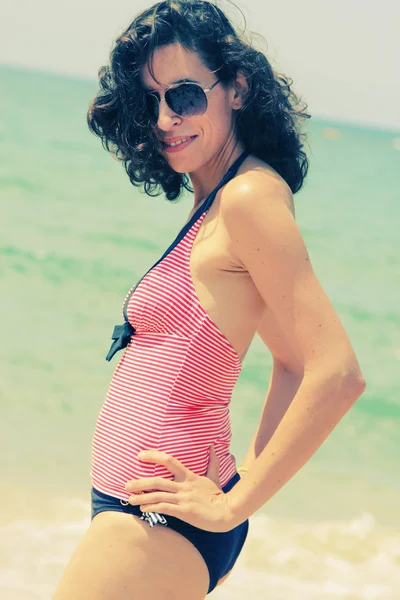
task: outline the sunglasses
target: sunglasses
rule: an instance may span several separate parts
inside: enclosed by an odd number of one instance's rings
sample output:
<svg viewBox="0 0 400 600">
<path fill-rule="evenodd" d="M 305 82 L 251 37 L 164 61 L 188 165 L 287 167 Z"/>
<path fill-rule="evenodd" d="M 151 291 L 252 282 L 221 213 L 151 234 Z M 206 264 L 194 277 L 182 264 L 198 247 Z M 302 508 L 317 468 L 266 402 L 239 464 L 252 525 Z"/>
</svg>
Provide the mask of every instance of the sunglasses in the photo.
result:
<svg viewBox="0 0 400 600">
<path fill-rule="evenodd" d="M 221 80 L 217 80 L 213 85 L 207 88 L 203 88 L 197 83 L 186 82 L 176 85 L 170 87 L 166 90 L 164 95 L 165 101 L 169 108 L 179 116 L 186 118 L 203 115 L 206 111 L 208 107 L 208 102 L 206 94 L 212 90 Z M 161 100 L 159 93 L 151 91 L 146 93 L 147 106 L 152 120 L 157 121 L 159 116 L 159 105 Z"/>
</svg>

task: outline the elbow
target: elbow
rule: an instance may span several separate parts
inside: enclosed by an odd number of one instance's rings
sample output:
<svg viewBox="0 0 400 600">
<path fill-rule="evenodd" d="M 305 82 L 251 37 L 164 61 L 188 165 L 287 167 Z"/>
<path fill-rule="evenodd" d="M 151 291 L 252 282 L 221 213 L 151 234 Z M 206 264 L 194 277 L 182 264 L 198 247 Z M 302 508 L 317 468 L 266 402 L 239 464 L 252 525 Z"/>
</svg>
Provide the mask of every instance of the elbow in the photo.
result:
<svg viewBox="0 0 400 600">
<path fill-rule="evenodd" d="M 363 375 L 362 376 L 361 372 L 357 379 L 357 384 L 361 395 L 365 390 L 366 388 L 366 381 Z"/>
<path fill-rule="evenodd" d="M 344 372 L 344 378 L 348 386 L 353 389 L 361 395 L 365 391 L 366 387 L 366 382 L 357 360 L 355 359 L 351 364 Z"/>
<path fill-rule="evenodd" d="M 364 392 L 366 388 L 366 382 L 364 377 L 361 371 L 355 373 L 353 371 L 344 375 L 343 383 L 343 387 L 345 390 L 345 395 L 349 400 L 352 405 Z"/>
<path fill-rule="evenodd" d="M 363 394 L 366 388 L 366 382 L 364 377 L 359 368 L 356 369 L 352 368 L 346 369 L 341 364 L 341 367 L 327 371 L 325 370 L 323 376 L 321 371 L 319 376 L 324 382 L 330 392 L 330 396 L 340 400 L 347 409 L 354 404 L 359 397 Z"/>
<path fill-rule="evenodd" d="M 361 396 L 364 392 L 366 388 L 366 381 L 361 372 L 360 374 L 357 378 L 355 384 L 357 388 L 359 396 Z"/>
<path fill-rule="evenodd" d="M 362 395 L 366 388 L 366 382 L 358 361 L 354 353 L 353 353 L 351 357 L 346 360 L 343 356 L 340 367 L 339 365 L 336 371 L 341 375 L 342 386 L 346 391 L 346 395 L 355 400 Z"/>
<path fill-rule="evenodd" d="M 361 393 L 366 389 L 366 381 L 359 367 L 355 368 L 354 365 L 347 366 L 343 362 L 339 365 L 335 367 L 332 362 L 326 361 L 318 368 L 314 368 L 312 369 L 305 367 L 305 374 L 316 375 L 320 378 L 332 382 L 339 387 L 360 392 Z"/>
<path fill-rule="evenodd" d="M 329 397 L 335 399 L 335 403 L 340 402 L 345 410 L 348 410 L 364 392 L 366 388 L 366 382 L 356 357 L 354 355 L 349 359 L 342 358 L 340 361 L 334 360 L 324 360 L 323 364 L 316 368 L 311 369 L 305 367 L 305 378 L 311 377 L 318 380 Z"/>
</svg>

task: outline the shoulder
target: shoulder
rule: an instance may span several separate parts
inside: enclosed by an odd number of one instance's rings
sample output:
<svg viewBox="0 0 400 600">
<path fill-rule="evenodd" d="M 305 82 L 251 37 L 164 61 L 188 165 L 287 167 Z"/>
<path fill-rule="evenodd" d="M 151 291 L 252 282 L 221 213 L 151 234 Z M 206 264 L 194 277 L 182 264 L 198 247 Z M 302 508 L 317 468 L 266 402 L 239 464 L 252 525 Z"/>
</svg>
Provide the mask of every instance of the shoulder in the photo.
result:
<svg viewBox="0 0 400 600">
<path fill-rule="evenodd" d="M 294 198 L 290 188 L 281 176 L 267 164 L 252 157 L 238 174 L 238 175 L 227 184 L 221 197 L 220 208 L 221 217 L 230 240 L 232 254 L 241 266 L 250 269 L 263 270 L 267 262 L 270 269 L 281 269 L 283 259 L 287 259 L 287 265 L 294 269 L 296 260 L 309 260 L 304 240 L 295 219 Z"/>
<path fill-rule="evenodd" d="M 251 155 L 245 162 L 238 175 L 231 180 L 225 187 L 221 196 L 221 202 L 220 206 L 221 214 L 228 228 L 235 228 L 239 223 L 243 226 L 247 222 L 254 220 L 263 219 L 268 215 L 277 214 L 289 211 L 295 220 L 295 209 L 293 193 L 283 178 L 271 166 Z"/>
</svg>

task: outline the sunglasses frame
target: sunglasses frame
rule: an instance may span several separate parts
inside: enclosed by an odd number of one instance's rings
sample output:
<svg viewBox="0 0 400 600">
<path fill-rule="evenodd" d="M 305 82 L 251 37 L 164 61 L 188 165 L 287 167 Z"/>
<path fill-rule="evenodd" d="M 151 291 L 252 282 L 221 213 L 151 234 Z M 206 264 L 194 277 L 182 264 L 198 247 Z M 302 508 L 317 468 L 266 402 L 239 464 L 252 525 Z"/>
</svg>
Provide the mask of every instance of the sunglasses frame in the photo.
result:
<svg viewBox="0 0 400 600">
<path fill-rule="evenodd" d="M 205 110 L 201 114 L 189 116 L 185 117 L 176 113 L 180 118 L 193 118 L 198 117 L 204 115 L 208 108 L 208 99 L 206 94 L 212 90 L 221 80 L 217 79 L 211 86 L 204 88 L 199 84 L 195 82 L 190 81 L 186 81 L 181 83 L 171 85 L 165 88 L 164 89 L 164 93 L 162 98 L 159 91 L 150 91 L 146 92 L 146 96 L 154 95 L 159 104 L 163 101 L 167 104 L 168 108 L 174 112 L 166 100 L 165 96 L 167 92 L 171 89 L 178 88 L 185 85 L 190 85 L 199 87 L 203 91 L 205 95 L 206 101 L 206 106 Z M 156 122 L 159 118 L 152 117 Z"/>
</svg>

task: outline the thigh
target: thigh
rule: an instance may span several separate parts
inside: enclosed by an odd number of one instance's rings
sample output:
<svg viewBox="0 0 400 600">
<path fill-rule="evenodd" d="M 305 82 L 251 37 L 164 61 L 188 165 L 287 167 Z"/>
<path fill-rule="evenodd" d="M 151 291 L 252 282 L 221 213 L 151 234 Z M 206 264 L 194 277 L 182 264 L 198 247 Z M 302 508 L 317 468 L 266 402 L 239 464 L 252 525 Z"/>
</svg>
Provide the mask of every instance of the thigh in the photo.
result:
<svg viewBox="0 0 400 600">
<path fill-rule="evenodd" d="M 167 527 L 157 526 L 150 528 L 148 524 L 132 514 L 110 511 L 103 511 L 95 516 L 65 570 L 52 600 L 116 600 L 177 600 L 204 600 L 209 586 L 209 576 L 207 567 L 201 555 L 191 542 L 175 531 Z"/>
</svg>

